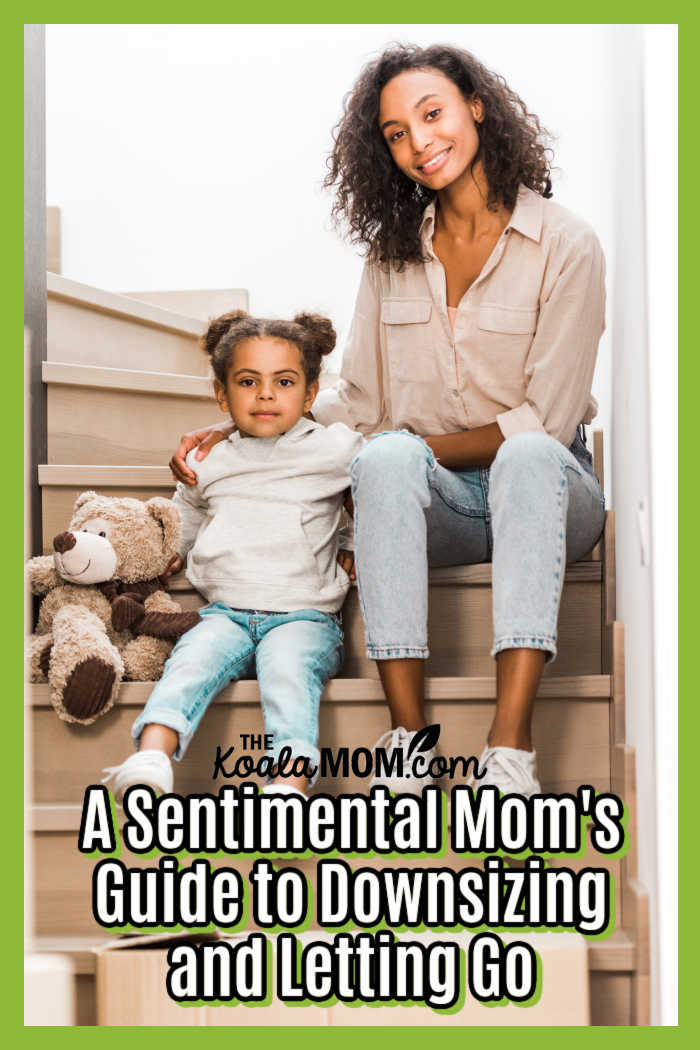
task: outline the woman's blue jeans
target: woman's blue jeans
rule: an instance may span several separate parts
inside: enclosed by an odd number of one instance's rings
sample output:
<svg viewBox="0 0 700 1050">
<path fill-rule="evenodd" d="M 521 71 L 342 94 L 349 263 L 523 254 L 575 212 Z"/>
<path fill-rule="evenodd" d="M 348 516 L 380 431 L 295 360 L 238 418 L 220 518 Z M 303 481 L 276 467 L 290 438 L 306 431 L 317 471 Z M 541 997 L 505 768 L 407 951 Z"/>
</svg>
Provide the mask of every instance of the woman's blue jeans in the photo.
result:
<svg viewBox="0 0 700 1050">
<path fill-rule="evenodd" d="M 367 642 L 367 656 L 373 659 L 428 658 L 428 567 L 492 562 L 493 625 L 494 631 L 493 656 L 505 649 L 524 648 L 544 650 L 551 661 L 556 655 L 558 613 L 566 563 L 577 561 L 592 549 L 601 534 L 604 522 L 604 499 L 591 465 L 591 458 L 579 436 L 569 449 L 547 434 L 527 432 L 511 436 L 501 445 L 490 469 L 449 470 L 437 464 L 432 452 L 421 438 L 404 431 L 381 434 L 369 441 L 352 466 L 357 574 Z"/>
<path fill-rule="evenodd" d="M 179 640 L 167 662 L 161 680 L 156 684 L 144 710 L 133 725 L 132 736 L 137 744 L 144 726 L 153 723 L 168 726 L 178 733 L 178 744 L 174 759 L 182 757 L 210 702 L 229 682 L 257 675 L 266 733 L 273 736 L 273 746 L 268 753 L 275 761 L 284 747 L 290 747 L 292 758 L 307 756 L 317 768 L 320 756 L 317 746 L 319 705 L 324 685 L 341 667 L 343 656 L 343 636 L 339 616 L 308 609 L 287 613 L 232 609 L 218 601 L 200 610 L 201 622 Z"/>
</svg>

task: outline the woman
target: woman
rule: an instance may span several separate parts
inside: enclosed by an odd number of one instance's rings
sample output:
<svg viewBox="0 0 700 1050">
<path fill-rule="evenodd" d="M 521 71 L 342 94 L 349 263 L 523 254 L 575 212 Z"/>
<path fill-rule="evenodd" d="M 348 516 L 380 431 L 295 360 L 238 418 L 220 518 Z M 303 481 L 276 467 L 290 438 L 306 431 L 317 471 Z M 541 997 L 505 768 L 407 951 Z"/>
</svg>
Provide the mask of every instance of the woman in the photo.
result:
<svg viewBox="0 0 700 1050">
<path fill-rule="evenodd" d="M 603 498 L 578 430 L 596 414 L 591 385 L 604 318 L 604 261 L 596 235 L 584 222 L 551 200 L 550 170 L 539 122 L 502 80 L 468 54 L 452 47 L 394 47 L 365 68 L 347 99 L 330 159 L 327 185 L 336 187 L 335 213 L 367 255 L 339 384 L 316 397 L 313 417 L 324 424 L 341 420 L 367 434 L 390 430 L 369 442 L 353 466 L 357 571 L 369 656 L 377 660 L 394 727 L 382 744 L 405 747 L 423 723 L 424 662 L 427 656 L 427 566 L 492 562 L 497 705 L 481 764 L 487 771 L 480 783 L 528 796 L 540 790 L 531 738 L 532 711 L 544 662 L 556 656 L 556 626 L 566 561 L 577 561 L 595 545 L 604 524 Z M 206 433 L 185 436 L 171 464 L 181 480 L 192 480 L 182 458 Z M 392 789 L 419 790 L 428 778 L 391 778 Z"/>
</svg>

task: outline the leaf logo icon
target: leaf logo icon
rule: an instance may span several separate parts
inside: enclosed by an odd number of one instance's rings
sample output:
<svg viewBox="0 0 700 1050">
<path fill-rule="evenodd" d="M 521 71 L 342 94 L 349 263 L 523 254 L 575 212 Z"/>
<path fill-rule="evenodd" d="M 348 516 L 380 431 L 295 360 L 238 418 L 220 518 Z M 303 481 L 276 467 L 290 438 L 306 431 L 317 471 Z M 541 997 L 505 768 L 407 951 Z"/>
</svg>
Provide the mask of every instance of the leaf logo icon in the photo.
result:
<svg viewBox="0 0 700 1050">
<path fill-rule="evenodd" d="M 409 745 L 407 756 L 409 760 L 416 751 L 426 752 L 437 746 L 440 734 L 440 724 L 434 724 L 426 727 L 417 732 Z"/>
</svg>

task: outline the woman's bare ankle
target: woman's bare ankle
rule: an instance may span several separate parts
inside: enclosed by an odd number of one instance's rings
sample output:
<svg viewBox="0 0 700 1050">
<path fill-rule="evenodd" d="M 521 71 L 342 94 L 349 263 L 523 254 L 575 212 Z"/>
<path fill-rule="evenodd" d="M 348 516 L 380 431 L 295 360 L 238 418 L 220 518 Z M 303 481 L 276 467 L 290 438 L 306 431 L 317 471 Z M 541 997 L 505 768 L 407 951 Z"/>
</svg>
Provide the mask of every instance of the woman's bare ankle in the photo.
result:
<svg viewBox="0 0 700 1050">
<path fill-rule="evenodd" d="M 531 752 L 533 749 L 531 738 L 528 734 L 523 731 L 515 730 L 506 728 L 502 729 L 494 727 L 489 733 L 487 739 L 487 747 L 506 747 Z"/>
<path fill-rule="evenodd" d="M 404 713 L 400 710 L 396 711 L 392 708 L 391 713 L 392 730 L 401 727 L 411 732 L 424 728 L 427 724 L 423 712 L 408 712 Z"/>
<path fill-rule="evenodd" d="M 392 724 L 392 728 L 402 727 L 410 731 L 423 728 L 426 724 L 423 706 L 425 660 L 412 658 L 377 660 L 377 667 L 390 710 Z"/>
</svg>

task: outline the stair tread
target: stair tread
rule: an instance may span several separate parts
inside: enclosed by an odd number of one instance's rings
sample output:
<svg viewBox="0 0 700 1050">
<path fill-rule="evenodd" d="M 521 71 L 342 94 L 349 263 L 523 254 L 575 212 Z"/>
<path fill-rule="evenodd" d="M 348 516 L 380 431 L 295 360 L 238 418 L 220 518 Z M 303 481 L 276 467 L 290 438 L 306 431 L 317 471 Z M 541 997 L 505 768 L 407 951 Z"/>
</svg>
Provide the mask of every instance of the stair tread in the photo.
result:
<svg viewBox="0 0 700 1050">
<path fill-rule="evenodd" d="M 42 366 L 42 381 L 48 384 L 77 386 L 102 390 L 135 391 L 140 393 L 176 395 L 182 397 L 211 400 L 213 396 L 211 380 L 205 376 L 121 368 L 117 368 L 50 361 L 43 361 Z"/>
<path fill-rule="evenodd" d="M 35 938 L 33 948 L 36 952 L 65 954 L 71 957 L 76 975 L 90 975 L 94 973 L 96 958 L 95 949 L 109 940 L 114 935 L 105 930 L 103 939 L 95 935 L 42 936 Z M 633 937 L 626 930 L 615 930 L 610 937 L 604 940 L 588 942 L 589 970 L 596 972 L 603 971 L 623 972 L 632 971 L 634 967 L 636 946 Z M 542 934 L 542 936 L 559 937 L 556 932 Z"/>
<path fill-rule="evenodd" d="M 492 566 L 490 562 L 471 565 L 461 565 L 433 568 L 429 569 L 429 586 L 454 585 L 492 584 Z M 567 566 L 564 583 L 599 582 L 602 577 L 602 562 L 583 561 Z M 168 588 L 173 591 L 190 591 L 194 590 L 185 573 L 181 572 L 170 579 Z"/>
<path fill-rule="evenodd" d="M 110 313 L 125 317 L 130 320 L 143 323 L 150 327 L 164 328 L 195 337 L 201 336 L 206 326 L 204 321 L 124 294 L 112 292 L 53 273 L 47 273 L 47 291 L 49 298 L 69 301 L 85 308 L 91 308 L 103 313 Z"/>
<path fill-rule="evenodd" d="M 610 698 L 611 680 L 609 675 L 546 676 L 540 684 L 538 695 L 539 699 L 586 699 L 597 700 Z M 426 700 L 476 700 L 493 701 L 496 696 L 496 677 L 427 677 L 426 682 Z M 326 687 L 323 698 L 325 702 L 376 702 L 385 699 L 379 678 L 334 678 Z M 259 699 L 258 683 L 254 680 L 242 680 L 225 688 L 212 700 L 213 704 L 257 703 Z M 123 682 L 116 703 L 123 706 L 142 706 L 155 686 L 153 682 Z M 33 707 L 50 707 L 48 683 L 34 683 L 27 686 L 29 704 Z"/>
<path fill-rule="evenodd" d="M 132 466 L 89 464 L 39 464 L 38 469 L 38 482 L 40 486 L 56 486 L 93 485 L 167 488 L 174 491 L 175 483 L 169 468 L 161 466 Z"/>
</svg>

